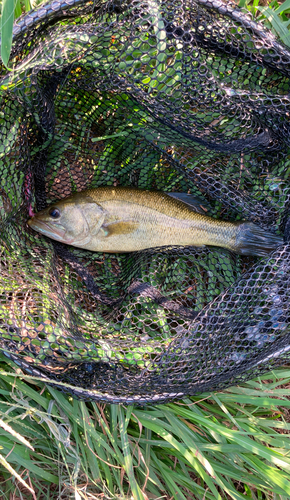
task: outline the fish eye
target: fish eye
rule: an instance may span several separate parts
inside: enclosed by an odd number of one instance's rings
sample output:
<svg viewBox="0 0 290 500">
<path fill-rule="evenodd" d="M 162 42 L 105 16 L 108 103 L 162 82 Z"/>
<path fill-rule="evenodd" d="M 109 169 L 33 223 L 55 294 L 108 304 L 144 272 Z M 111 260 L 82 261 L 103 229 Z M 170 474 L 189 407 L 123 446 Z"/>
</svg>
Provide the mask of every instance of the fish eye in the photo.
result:
<svg viewBox="0 0 290 500">
<path fill-rule="evenodd" d="M 49 214 L 53 219 L 56 219 L 60 217 L 60 213 L 59 209 L 55 208 L 51 208 L 53 209 L 50 209 Z"/>
</svg>

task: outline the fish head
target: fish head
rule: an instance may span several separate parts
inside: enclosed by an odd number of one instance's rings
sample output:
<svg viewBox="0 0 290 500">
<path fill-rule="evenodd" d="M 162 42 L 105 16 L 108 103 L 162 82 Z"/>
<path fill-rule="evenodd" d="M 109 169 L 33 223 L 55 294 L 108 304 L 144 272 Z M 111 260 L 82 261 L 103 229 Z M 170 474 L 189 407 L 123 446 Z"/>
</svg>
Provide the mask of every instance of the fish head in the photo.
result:
<svg viewBox="0 0 290 500">
<path fill-rule="evenodd" d="M 51 205 L 47 208 L 35 214 L 35 216 L 28 220 L 28 225 L 35 230 L 52 239 L 68 244 L 81 247 L 87 244 L 99 231 L 105 219 L 105 210 L 89 196 L 79 193 L 68 198 L 59 201 Z"/>
</svg>

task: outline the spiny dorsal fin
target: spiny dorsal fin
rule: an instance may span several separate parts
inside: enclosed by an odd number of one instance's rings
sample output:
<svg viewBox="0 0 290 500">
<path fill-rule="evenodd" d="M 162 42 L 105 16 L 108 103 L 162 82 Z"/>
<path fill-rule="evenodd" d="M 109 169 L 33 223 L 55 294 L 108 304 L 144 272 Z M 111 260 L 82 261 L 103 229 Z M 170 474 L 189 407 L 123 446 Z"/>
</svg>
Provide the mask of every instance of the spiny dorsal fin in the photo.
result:
<svg viewBox="0 0 290 500">
<path fill-rule="evenodd" d="M 208 206 L 207 202 L 206 202 L 200 198 L 191 194 L 175 192 L 170 192 L 172 193 L 166 193 L 170 196 L 181 201 L 187 205 L 192 211 L 197 212 L 204 215 L 208 210 L 209 206 Z"/>
</svg>

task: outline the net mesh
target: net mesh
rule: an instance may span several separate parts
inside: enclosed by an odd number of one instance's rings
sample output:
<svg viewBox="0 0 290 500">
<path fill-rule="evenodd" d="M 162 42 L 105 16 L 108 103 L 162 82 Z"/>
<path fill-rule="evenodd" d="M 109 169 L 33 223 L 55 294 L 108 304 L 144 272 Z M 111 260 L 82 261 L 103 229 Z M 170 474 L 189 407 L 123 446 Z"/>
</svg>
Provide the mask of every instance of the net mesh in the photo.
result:
<svg viewBox="0 0 290 500">
<path fill-rule="evenodd" d="M 21 18 L 14 28 L 12 56 L 13 72 L 1 67 L 0 218 L 0 314 L 1 350 L 27 372 L 81 398 L 124 403 L 161 402 L 238 383 L 289 360 L 290 253 L 287 242 L 290 231 L 288 219 L 290 159 L 289 88 L 290 52 L 269 32 L 232 4 L 206 0 L 139 0 L 115 1 L 55 0 Z M 38 212 L 52 202 L 84 189 L 109 185 L 192 193 L 200 198 L 208 215 L 223 220 L 249 220 L 268 230 L 284 235 L 285 243 L 267 258 L 238 256 L 222 248 L 167 247 L 126 254 L 106 254 L 77 249 L 45 238 L 28 227 L 26 222 L 32 209 Z"/>
</svg>

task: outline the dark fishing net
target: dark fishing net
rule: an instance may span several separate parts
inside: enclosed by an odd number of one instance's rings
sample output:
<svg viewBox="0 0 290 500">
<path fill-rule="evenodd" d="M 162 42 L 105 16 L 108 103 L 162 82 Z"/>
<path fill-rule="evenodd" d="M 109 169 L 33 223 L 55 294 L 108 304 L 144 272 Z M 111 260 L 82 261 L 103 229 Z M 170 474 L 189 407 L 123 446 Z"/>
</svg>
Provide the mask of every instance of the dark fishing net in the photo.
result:
<svg viewBox="0 0 290 500">
<path fill-rule="evenodd" d="M 0 191 L 1 241 L 0 314 L 1 350 L 26 371 L 80 397 L 113 402 L 159 402 L 240 382 L 288 361 L 290 348 L 290 254 L 287 240 L 290 235 L 289 209 L 290 141 L 290 52 L 267 31 L 232 4 L 205 0 L 86 1 L 64 0 L 45 5 L 22 18 L 13 31 L 12 72 L 1 68 L 1 96 Z M 285 243 L 267 258 L 239 256 L 220 248 L 170 247 L 125 254 L 105 254 L 80 250 L 45 238 L 27 227 L 28 212 L 41 210 L 54 201 L 84 189 L 106 185 L 127 186 L 171 192 L 188 192 L 198 196 L 207 214 L 222 220 L 248 220 L 285 237 Z"/>
</svg>

